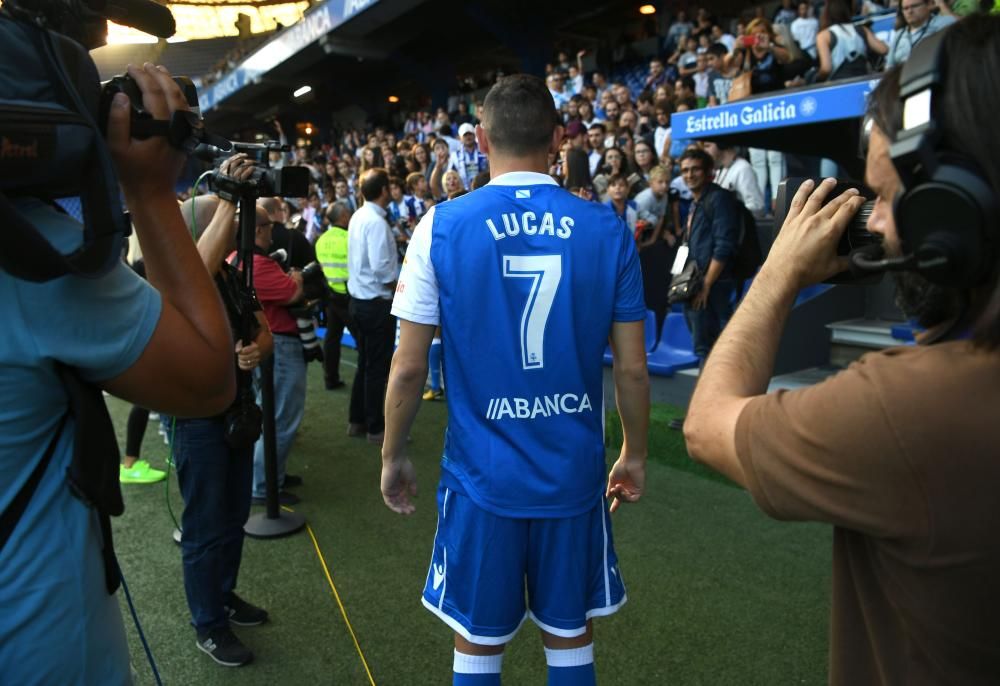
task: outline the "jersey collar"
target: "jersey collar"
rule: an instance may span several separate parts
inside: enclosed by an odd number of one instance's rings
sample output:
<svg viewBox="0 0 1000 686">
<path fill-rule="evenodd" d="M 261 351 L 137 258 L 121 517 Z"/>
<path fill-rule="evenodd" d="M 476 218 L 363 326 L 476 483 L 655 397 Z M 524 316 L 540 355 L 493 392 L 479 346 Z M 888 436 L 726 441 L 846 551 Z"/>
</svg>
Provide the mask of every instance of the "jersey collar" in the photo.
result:
<svg viewBox="0 0 1000 686">
<path fill-rule="evenodd" d="M 505 186 L 553 185 L 558 185 L 554 179 L 549 175 L 536 172 L 524 171 L 518 171 L 516 172 L 508 172 L 491 180 L 488 185 Z"/>
</svg>

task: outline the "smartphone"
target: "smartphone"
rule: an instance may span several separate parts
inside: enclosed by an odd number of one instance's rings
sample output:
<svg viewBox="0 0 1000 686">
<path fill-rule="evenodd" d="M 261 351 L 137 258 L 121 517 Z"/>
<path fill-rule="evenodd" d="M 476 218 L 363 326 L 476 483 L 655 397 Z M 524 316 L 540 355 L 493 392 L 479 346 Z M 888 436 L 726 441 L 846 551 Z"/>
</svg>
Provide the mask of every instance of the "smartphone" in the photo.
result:
<svg viewBox="0 0 1000 686">
<path fill-rule="evenodd" d="M 757 44 L 757 40 L 756 36 L 751 35 L 749 36 L 744 36 L 740 37 L 740 42 L 743 47 L 753 47 Z"/>
</svg>

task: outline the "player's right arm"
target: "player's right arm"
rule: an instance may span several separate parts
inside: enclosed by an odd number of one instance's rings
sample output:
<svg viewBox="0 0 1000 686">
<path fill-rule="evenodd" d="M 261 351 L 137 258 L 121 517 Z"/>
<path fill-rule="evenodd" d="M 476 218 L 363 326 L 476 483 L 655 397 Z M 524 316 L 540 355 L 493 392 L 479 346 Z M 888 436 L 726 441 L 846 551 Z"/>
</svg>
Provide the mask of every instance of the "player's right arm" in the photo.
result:
<svg viewBox="0 0 1000 686">
<path fill-rule="evenodd" d="M 407 438 L 420 406 L 422 392 L 428 369 L 428 352 L 437 327 L 400 319 L 400 334 L 399 345 L 393 356 L 385 398 L 385 430 L 382 454 L 381 490 L 385 504 L 394 511 L 401 514 L 411 514 L 416 510 L 410 498 L 417 494 L 416 476 L 411 461 L 403 454 Z"/>
<path fill-rule="evenodd" d="M 644 321 L 616 322 L 612 326 L 611 343 L 614 358 L 613 373 L 617 406 L 623 429 L 623 441 L 619 458 L 613 466 L 609 475 L 607 497 L 614 498 L 610 508 L 613 513 L 622 502 L 636 502 L 643 494 L 648 446 L 647 439 L 650 407 L 648 374 L 644 341 Z"/>
<path fill-rule="evenodd" d="M 413 514 L 415 507 L 410 498 L 416 494 L 416 476 L 411 462 L 403 453 L 411 427 L 418 411 L 428 366 L 428 352 L 440 322 L 438 288 L 430 253 L 434 212 L 433 207 L 421 220 L 414 231 L 400 277 L 391 313 L 400 321 L 399 344 L 393 356 L 385 398 L 385 430 L 382 454 L 381 490 L 385 504 L 399 514 Z"/>
<path fill-rule="evenodd" d="M 108 141 L 145 259 L 148 281 L 162 294 L 162 311 L 154 332 L 138 360 L 124 372 L 102 384 L 109 391 L 138 405 L 180 416 L 209 416 L 226 410 L 235 394 L 234 347 L 227 316 L 216 288 L 186 230 L 172 189 L 185 159 L 162 138 L 141 141 L 130 138 L 129 104 L 117 96 L 109 114 Z M 148 64 L 142 68 L 130 67 L 128 71 L 143 92 L 143 105 L 157 120 L 169 120 L 172 111 L 187 109 L 186 99 L 165 69 Z"/>
</svg>

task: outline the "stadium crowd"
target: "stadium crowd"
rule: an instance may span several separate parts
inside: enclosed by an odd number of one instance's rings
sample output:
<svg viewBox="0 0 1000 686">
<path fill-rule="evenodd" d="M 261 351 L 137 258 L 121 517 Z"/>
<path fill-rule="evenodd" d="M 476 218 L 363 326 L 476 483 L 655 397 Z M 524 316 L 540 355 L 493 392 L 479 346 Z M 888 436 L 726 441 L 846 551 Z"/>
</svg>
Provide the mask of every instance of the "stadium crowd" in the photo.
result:
<svg viewBox="0 0 1000 686">
<path fill-rule="evenodd" d="M 584 70 L 587 49 L 557 51 L 544 76 L 565 128 L 560 152 L 551 159 L 550 175 L 576 195 L 612 206 L 634 235 L 642 258 L 647 306 L 657 313 L 658 332 L 668 307 L 669 272 L 676 250 L 705 220 L 688 222 L 696 195 L 682 171 L 681 158 L 687 150 L 702 150 L 707 187 L 723 189 L 725 211 L 710 217 L 714 232 L 723 237 L 715 255 L 721 259 L 742 248 L 737 244 L 755 222 L 772 214 L 780 180 L 787 175 L 786 156 L 779 151 L 735 148 L 674 135 L 670 123 L 672 113 L 717 106 L 755 94 L 872 73 L 904 60 L 914 44 L 981 6 L 965 1 L 923 0 L 883 5 L 870 1 L 830 0 L 818 2 L 784 0 L 772 13 L 759 6 L 736 17 L 720 18 L 703 8 L 678 11 L 658 38 L 659 52 L 644 62 L 619 62 L 612 70 Z M 479 187 L 489 180 L 489 159 L 478 149 L 475 132 L 487 88 L 504 73 L 498 68 L 481 76 L 459 76 L 460 87 L 442 107 L 410 110 L 391 123 L 329 131 L 320 137 L 290 140 L 276 119 L 274 134 L 293 148 L 287 153 L 271 153 L 272 166 L 292 164 L 308 166 L 312 181 L 308 197 L 278 199 L 284 221 L 314 243 L 332 225 L 347 227 L 351 214 L 364 205 L 359 180 L 368 169 L 381 168 L 388 172 L 390 197 L 384 209 L 401 257 L 416 225 L 430 207 Z M 731 310 L 724 306 L 709 326 L 691 325 L 693 334 L 708 331 L 704 340 L 695 340 L 695 349 L 703 358 Z M 896 12 L 895 29 L 885 43 L 871 32 L 869 15 Z M 729 269 L 715 276 L 725 291 L 716 298 L 728 302 L 743 286 Z M 832 177 L 839 170 L 831 160 L 815 160 L 818 174 Z M 437 374 L 427 399 L 441 398 Z M 340 383 L 335 369 L 327 373 L 328 384 Z"/>
</svg>

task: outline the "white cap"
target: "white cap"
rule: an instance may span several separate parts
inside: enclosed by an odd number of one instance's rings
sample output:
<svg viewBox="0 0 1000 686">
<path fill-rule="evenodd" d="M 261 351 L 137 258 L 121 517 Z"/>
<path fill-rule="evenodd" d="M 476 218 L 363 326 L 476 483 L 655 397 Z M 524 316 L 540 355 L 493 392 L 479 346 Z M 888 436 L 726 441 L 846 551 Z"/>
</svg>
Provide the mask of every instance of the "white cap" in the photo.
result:
<svg viewBox="0 0 1000 686">
<path fill-rule="evenodd" d="M 459 128 L 458 133 L 460 138 L 469 133 L 475 133 L 475 126 L 472 124 L 467 122 L 462 124 Z"/>
</svg>

